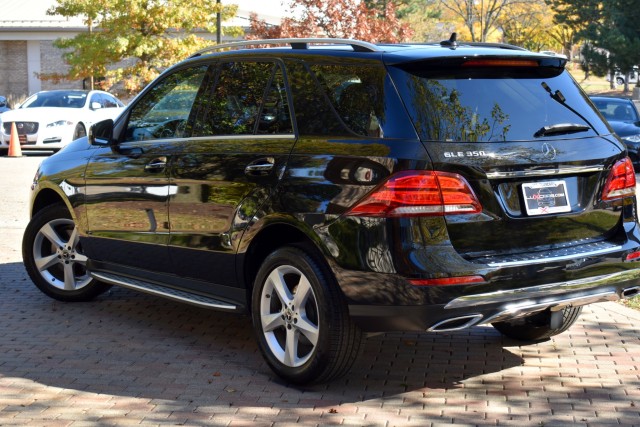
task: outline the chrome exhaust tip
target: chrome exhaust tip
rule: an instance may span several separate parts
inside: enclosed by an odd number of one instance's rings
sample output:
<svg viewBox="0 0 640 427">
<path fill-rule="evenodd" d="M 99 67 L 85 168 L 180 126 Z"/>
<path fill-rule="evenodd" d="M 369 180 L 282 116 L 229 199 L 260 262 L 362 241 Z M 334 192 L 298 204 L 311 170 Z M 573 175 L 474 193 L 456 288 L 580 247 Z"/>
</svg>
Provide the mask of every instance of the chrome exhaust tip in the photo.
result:
<svg viewBox="0 0 640 427">
<path fill-rule="evenodd" d="M 622 290 L 621 294 L 621 298 L 626 299 L 628 299 L 638 295 L 640 292 L 640 286 L 636 286 L 636 287 L 627 288 Z"/>
<path fill-rule="evenodd" d="M 472 326 L 478 324 L 483 317 L 483 315 L 479 314 L 473 314 L 475 315 L 470 315 L 452 318 L 441 321 L 435 324 L 426 330 L 429 332 L 443 332 L 458 331 Z"/>
</svg>

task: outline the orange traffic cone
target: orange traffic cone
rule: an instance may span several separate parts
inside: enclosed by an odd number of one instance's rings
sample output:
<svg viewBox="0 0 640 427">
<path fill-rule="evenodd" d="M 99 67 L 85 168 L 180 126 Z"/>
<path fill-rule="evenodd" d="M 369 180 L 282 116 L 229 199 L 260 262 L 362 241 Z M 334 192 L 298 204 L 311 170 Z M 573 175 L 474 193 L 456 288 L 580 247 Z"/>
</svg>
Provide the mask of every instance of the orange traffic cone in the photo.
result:
<svg viewBox="0 0 640 427">
<path fill-rule="evenodd" d="M 15 122 L 12 122 L 11 128 L 10 141 L 8 153 L 8 157 L 22 157 L 21 146 L 19 140 L 17 128 Z"/>
</svg>

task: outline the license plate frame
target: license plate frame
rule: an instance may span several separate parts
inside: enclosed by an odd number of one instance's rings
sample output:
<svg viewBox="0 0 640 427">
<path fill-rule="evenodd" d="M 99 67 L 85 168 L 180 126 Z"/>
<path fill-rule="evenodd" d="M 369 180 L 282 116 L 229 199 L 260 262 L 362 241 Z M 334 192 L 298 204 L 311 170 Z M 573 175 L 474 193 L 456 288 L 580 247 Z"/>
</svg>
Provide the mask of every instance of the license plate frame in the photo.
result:
<svg viewBox="0 0 640 427">
<path fill-rule="evenodd" d="M 571 212 L 571 207 L 567 185 L 565 180 L 554 180 L 550 181 L 525 183 L 522 184 L 522 191 L 527 215 L 532 216 L 538 216 L 559 213 L 564 213 Z"/>
</svg>

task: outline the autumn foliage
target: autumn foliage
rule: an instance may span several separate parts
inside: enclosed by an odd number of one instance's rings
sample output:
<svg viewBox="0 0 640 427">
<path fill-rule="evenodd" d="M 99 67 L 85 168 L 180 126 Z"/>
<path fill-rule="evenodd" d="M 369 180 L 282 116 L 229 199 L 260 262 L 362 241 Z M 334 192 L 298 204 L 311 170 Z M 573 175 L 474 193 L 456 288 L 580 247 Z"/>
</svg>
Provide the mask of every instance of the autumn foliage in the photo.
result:
<svg viewBox="0 0 640 427">
<path fill-rule="evenodd" d="M 407 24 L 401 23 L 396 14 L 396 10 L 393 2 L 389 1 L 383 11 L 369 9 L 364 2 L 357 0 L 290 0 L 290 8 L 294 11 L 301 11 L 294 17 L 284 17 L 280 26 L 268 25 L 265 21 L 257 19 L 255 13 L 251 18 L 251 29 L 246 39 L 264 39 L 298 37 L 323 37 L 356 39 L 372 42 L 383 42 L 391 43 L 409 40 L 412 35 L 412 31 Z"/>
</svg>

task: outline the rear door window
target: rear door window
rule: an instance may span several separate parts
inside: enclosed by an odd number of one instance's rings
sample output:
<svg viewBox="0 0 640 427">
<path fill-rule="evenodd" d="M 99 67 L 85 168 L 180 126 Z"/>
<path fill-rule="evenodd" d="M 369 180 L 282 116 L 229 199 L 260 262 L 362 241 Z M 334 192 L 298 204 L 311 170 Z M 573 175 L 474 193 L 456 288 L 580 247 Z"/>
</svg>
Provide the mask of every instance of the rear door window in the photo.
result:
<svg viewBox="0 0 640 427">
<path fill-rule="evenodd" d="M 278 65 L 272 62 L 249 62 L 239 61 L 219 64 L 214 78 L 197 100 L 193 114 L 193 136 L 253 135 L 258 134 L 289 134 L 293 132 L 282 70 Z"/>
</svg>

